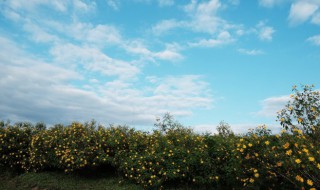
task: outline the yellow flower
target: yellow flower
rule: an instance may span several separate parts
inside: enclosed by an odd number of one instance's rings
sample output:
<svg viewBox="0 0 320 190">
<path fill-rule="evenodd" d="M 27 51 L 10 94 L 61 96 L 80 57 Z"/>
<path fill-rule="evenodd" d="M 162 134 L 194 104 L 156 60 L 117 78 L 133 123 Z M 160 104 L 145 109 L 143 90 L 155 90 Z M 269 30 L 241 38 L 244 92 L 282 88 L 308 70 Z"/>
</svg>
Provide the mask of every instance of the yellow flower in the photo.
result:
<svg viewBox="0 0 320 190">
<path fill-rule="evenodd" d="M 302 118 L 298 118 L 298 122 L 300 123 L 304 120 Z"/>
<path fill-rule="evenodd" d="M 244 150 L 246 147 L 246 145 L 243 145 Z"/>
<path fill-rule="evenodd" d="M 298 165 L 299 163 L 300 165 L 301 161 L 300 159 L 296 159 L 295 161 Z"/>
<path fill-rule="evenodd" d="M 297 175 L 296 178 L 296 180 L 301 182 L 302 184 L 304 181 L 304 179 L 299 175 Z"/>
<path fill-rule="evenodd" d="M 309 161 L 313 162 L 315 160 L 314 157 L 309 157 Z"/>
<path fill-rule="evenodd" d="M 259 177 L 259 173 L 255 173 L 254 175 L 257 179 Z"/>
<path fill-rule="evenodd" d="M 283 122 L 286 120 L 283 118 L 281 118 L 280 121 Z"/>
<path fill-rule="evenodd" d="M 313 185 L 313 181 L 309 179 L 308 178 L 307 183 L 310 187 L 311 186 Z"/>
<path fill-rule="evenodd" d="M 250 178 L 249 182 L 252 183 L 254 183 L 254 179 L 252 178 Z"/>
<path fill-rule="evenodd" d="M 268 141 L 266 141 L 265 144 L 268 145 L 271 143 Z"/>
<path fill-rule="evenodd" d="M 290 145 L 287 141 L 283 146 L 284 150 L 285 149 L 289 148 Z"/>
<path fill-rule="evenodd" d="M 319 170 L 320 168 L 320 164 L 318 162 L 317 167 Z"/>
<path fill-rule="evenodd" d="M 310 188 L 310 190 L 317 190 L 314 188 Z"/>
<path fill-rule="evenodd" d="M 250 143 L 247 145 L 250 147 L 252 147 L 252 144 Z"/>
</svg>

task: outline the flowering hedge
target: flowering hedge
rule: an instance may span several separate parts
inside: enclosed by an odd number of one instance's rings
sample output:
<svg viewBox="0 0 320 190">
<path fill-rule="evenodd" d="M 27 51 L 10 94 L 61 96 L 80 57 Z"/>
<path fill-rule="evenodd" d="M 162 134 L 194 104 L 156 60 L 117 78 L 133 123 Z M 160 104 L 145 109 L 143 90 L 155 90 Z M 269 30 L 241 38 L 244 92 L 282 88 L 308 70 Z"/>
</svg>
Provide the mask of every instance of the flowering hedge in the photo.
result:
<svg viewBox="0 0 320 190">
<path fill-rule="evenodd" d="M 113 126 L 106 128 L 90 123 L 83 124 L 75 122 L 68 126 L 58 125 L 48 129 L 26 123 L 20 123 L 13 125 L 2 123 L 0 127 L 0 165 L 27 172 L 51 169 L 60 169 L 67 173 L 76 172 L 80 169 L 94 168 L 103 165 L 109 165 L 117 169 L 123 177 L 140 184 L 146 188 L 163 188 L 170 184 L 186 184 L 219 189 L 231 188 L 274 189 L 320 189 L 320 142 L 310 137 L 301 130 L 296 128 L 293 132 L 284 131 L 280 134 L 274 136 L 263 126 L 241 136 L 205 135 L 194 133 L 191 129 L 180 127 L 166 129 L 166 131 L 156 130 L 151 133 L 141 132 L 127 127 Z"/>
</svg>

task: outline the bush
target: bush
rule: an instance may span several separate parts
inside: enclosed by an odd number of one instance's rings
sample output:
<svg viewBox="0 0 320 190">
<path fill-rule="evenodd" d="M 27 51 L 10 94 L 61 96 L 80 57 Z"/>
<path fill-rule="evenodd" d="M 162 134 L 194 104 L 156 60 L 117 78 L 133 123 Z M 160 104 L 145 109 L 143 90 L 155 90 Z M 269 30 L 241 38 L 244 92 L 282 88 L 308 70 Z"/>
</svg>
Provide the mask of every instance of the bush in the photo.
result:
<svg viewBox="0 0 320 190">
<path fill-rule="evenodd" d="M 308 189 L 312 190 L 320 189 L 320 140 L 315 138 L 315 133 L 305 129 L 296 127 L 285 129 L 280 134 L 272 135 L 271 131 L 265 125 L 251 130 L 246 135 L 234 135 L 226 125 L 221 125 L 221 133 L 214 135 L 196 133 L 177 122 L 169 114 L 155 125 L 159 127 L 151 133 L 142 132 L 123 126 L 110 126 L 106 128 L 96 125 L 94 121 L 85 123 L 74 122 L 68 126 L 56 125 L 48 129 L 42 124 L 18 123 L 12 126 L 8 123 L 0 122 L 0 167 L 11 168 L 16 170 L 33 171 L 41 171 L 51 169 L 63 170 L 67 173 L 82 170 L 91 170 L 103 166 L 112 166 L 104 168 L 115 168 L 123 177 L 140 184 L 147 189 L 160 189 L 169 186 L 183 184 L 214 189 L 230 189 L 234 188 L 245 189 Z"/>
</svg>

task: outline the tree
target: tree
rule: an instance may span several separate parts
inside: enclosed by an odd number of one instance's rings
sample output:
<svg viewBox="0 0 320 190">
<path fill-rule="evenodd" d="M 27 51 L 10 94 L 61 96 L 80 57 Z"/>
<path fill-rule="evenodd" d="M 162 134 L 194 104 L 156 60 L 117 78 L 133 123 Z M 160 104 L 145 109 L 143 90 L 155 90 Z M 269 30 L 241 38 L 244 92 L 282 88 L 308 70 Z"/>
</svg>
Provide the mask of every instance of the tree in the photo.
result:
<svg viewBox="0 0 320 190">
<path fill-rule="evenodd" d="M 224 137 L 227 137 L 231 135 L 234 135 L 233 131 L 232 131 L 230 126 L 227 122 L 223 121 L 222 120 L 216 128 L 218 132 L 218 134 Z"/>
<path fill-rule="evenodd" d="M 295 93 L 290 95 L 291 100 L 287 104 L 284 109 L 278 112 L 278 116 L 277 117 L 284 129 L 292 131 L 298 129 L 302 130 L 305 134 L 314 135 L 318 136 L 320 125 L 320 92 L 313 90 L 314 85 L 308 86 L 310 85 L 301 85 L 302 91 L 301 93 L 294 85 L 292 91 Z"/>
<path fill-rule="evenodd" d="M 181 128 L 184 128 L 182 124 L 181 124 L 177 121 L 174 118 L 170 113 L 165 113 L 165 114 L 162 119 L 162 120 L 159 118 L 156 119 L 156 123 L 153 125 L 157 128 L 162 132 L 165 133 L 169 130 L 173 130 Z"/>
</svg>

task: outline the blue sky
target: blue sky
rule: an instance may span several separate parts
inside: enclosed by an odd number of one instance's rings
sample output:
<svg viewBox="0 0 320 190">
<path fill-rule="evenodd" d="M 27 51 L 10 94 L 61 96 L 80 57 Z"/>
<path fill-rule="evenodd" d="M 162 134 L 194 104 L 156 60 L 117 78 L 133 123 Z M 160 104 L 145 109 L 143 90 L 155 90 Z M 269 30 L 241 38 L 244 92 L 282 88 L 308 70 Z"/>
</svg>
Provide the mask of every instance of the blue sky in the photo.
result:
<svg viewBox="0 0 320 190">
<path fill-rule="evenodd" d="M 4 120 L 55 123 L 69 123 L 73 121 L 87 121 L 94 119 L 103 124 L 124 124 L 141 129 L 151 130 L 156 118 L 169 111 L 183 124 L 194 127 L 196 131 L 214 131 L 217 124 L 222 120 L 227 121 L 235 132 L 244 132 L 249 128 L 264 124 L 275 130 L 280 129 L 276 119 L 276 113 L 289 99 L 292 85 L 313 84 L 319 87 L 320 53 L 320 0 L 185 0 L 181 1 L 167 0 L 103 0 L 99 1 L 61 0 L 9 0 L 0 2 L 0 90 L 0 119 Z"/>
</svg>

